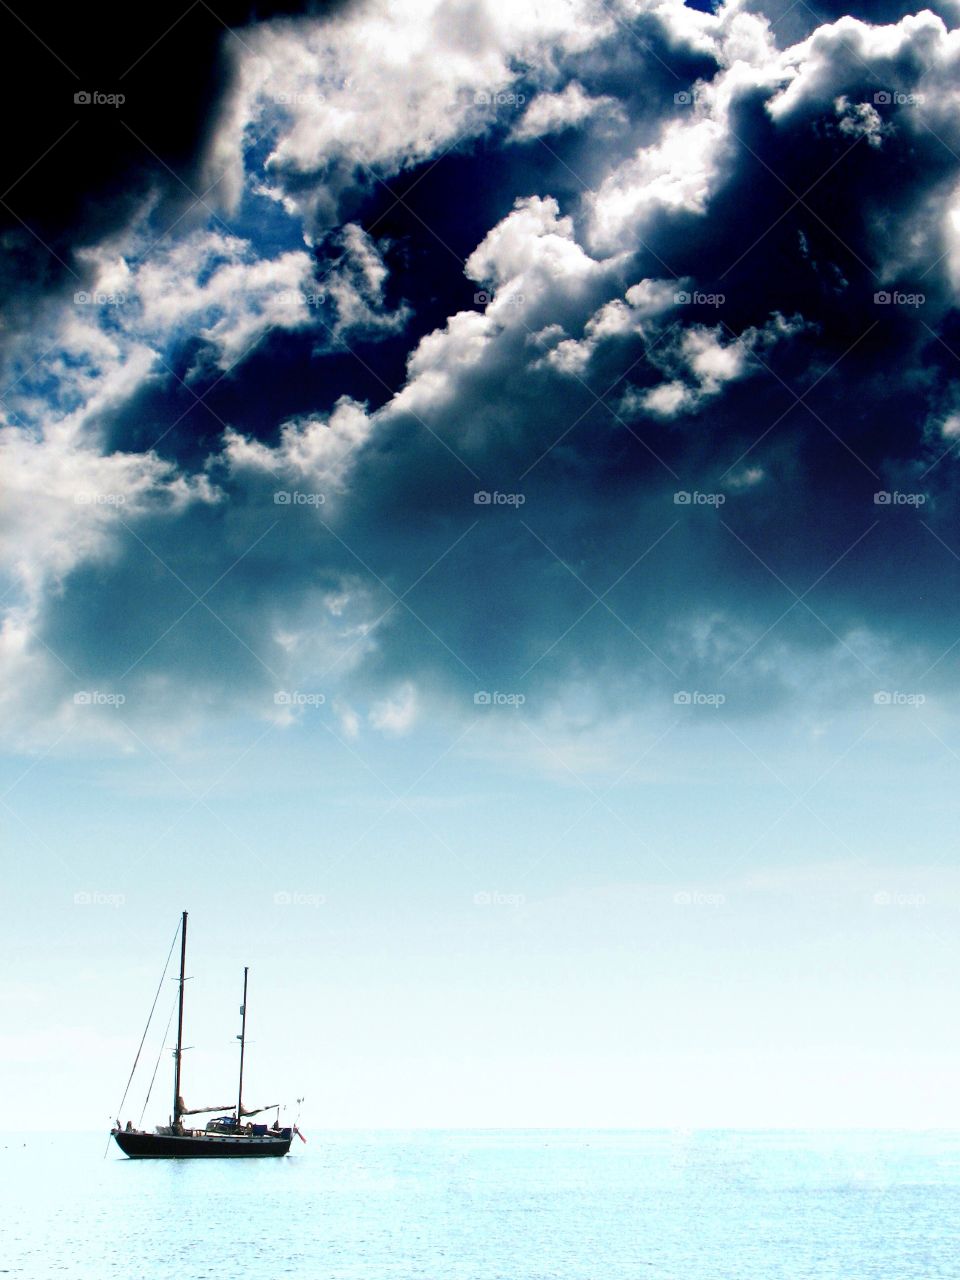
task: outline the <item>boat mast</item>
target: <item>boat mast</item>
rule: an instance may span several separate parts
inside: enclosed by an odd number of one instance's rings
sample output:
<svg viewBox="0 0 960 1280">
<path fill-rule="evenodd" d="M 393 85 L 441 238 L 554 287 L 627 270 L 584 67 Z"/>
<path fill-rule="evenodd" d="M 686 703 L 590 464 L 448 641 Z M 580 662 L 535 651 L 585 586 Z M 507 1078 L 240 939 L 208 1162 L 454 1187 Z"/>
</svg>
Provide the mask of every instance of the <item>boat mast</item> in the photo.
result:
<svg viewBox="0 0 960 1280">
<path fill-rule="evenodd" d="M 244 975 L 243 1002 L 241 1006 L 242 1024 L 240 1038 L 240 1060 L 238 1094 L 237 1113 L 237 1129 L 242 1124 L 242 1097 L 246 1018 L 248 967 L 244 966 Z"/>
<path fill-rule="evenodd" d="M 175 1068 L 173 1122 L 174 1129 L 179 1128 L 181 1116 L 181 1069 L 183 1025 L 186 939 L 187 929 L 187 912 L 183 910 L 181 924 L 181 943 L 177 1040 L 175 1054 Z"/>
</svg>

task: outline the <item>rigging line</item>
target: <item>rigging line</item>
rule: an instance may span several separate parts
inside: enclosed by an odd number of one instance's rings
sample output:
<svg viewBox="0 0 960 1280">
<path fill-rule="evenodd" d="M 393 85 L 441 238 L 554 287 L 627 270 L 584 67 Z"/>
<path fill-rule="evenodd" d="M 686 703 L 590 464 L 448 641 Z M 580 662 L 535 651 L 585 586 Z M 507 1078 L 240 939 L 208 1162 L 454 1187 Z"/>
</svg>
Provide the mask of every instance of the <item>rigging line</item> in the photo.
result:
<svg viewBox="0 0 960 1280">
<path fill-rule="evenodd" d="M 175 998 L 160 1046 L 149 1086 L 143 1108 L 138 1121 L 138 1128 L 142 1127 L 143 1118 L 149 1102 L 160 1061 L 165 1047 L 168 1034 L 171 1026 L 174 1013 L 177 1007 L 177 999 Z"/>
<path fill-rule="evenodd" d="M 117 1114 L 119 1125 L 119 1116 L 122 1111 L 149 1029 L 155 1009 L 167 972 L 173 950 L 180 932 L 181 923 L 179 923 L 170 947 L 160 982 L 158 986 L 138 1050 L 127 1083 Z"/>
</svg>

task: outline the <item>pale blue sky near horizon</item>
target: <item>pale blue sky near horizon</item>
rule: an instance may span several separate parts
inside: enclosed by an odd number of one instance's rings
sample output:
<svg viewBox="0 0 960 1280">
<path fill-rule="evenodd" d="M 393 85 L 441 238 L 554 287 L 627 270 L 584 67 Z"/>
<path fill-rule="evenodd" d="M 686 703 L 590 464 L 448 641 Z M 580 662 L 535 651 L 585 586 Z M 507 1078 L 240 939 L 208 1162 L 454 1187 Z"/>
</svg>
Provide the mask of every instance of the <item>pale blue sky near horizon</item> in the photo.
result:
<svg viewBox="0 0 960 1280">
<path fill-rule="evenodd" d="M 414 1126 L 933 1126 L 960 1123 L 952 1070 L 960 1036 L 949 1014 L 959 953 L 951 925 L 960 899 L 960 881 L 948 860 L 950 751 L 920 724 L 920 714 L 944 731 L 932 708 L 875 708 L 784 742 L 783 723 L 724 724 L 677 713 L 621 742 L 549 749 L 512 720 L 508 728 L 422 729 L 399 744 L 365 740 L 346 749 L 311 721 L 273 731 L 216 782 L 243 750 L 238 736 L 195 759 L 172 757 L 180 781 L 147 755 L 40 760 L 8 794 L 16 869 L 4 944 L 6 1091 L 46 1127 L 92 1127 L 112 1118 L 181 908 L 190 910 L 185 1095 L 193 1105 L 232 1097 L 241 967 L 251 965 L 249 1097 L 268 1102 L 307 1096 L 304 1113 L 317 1127 Z M 174 987 L 162 995 L 131 1109 L 136 1121 Z M 169 1110 L 170 1062 L 163 1055 L 148 1117 L 160 1122 Z M 905 786 L 925 815 L 922 830 L 901 800 Z M 914 743 L 908 771 L 897 739 Z M 625 778 L 621 760 L 640 759 Z"/>
</svg>

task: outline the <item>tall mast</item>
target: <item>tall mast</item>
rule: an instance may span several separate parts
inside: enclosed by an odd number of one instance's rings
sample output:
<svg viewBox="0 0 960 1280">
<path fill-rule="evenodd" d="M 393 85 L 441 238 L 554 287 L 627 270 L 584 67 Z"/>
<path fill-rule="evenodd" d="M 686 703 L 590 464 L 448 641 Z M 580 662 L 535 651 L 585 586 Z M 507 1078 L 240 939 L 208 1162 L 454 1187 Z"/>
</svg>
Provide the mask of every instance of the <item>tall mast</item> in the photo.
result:
<svg viewBox="0 0 960 1280">
<path fill-rule="evenodd" d="M 242 1024 L 240 1038 L 240 1060 L 238 1094 L 237 1113 L 237 1124 L 238 1130 L 242 1122 L 242 1097 L 245 1039 L 248 969 L 245 965 L 244 975 L 243 1002 L 241 1006 Z"/>
<path fill-rule="evenodd" d="M 181 925 L 181 943 L 177 1040 L 175 1054 L 175 1067 L 173 1121 L 174 1128 L 179 1127 L 181 1116 L 181 1070 L 184 998 L 186 941 L 187 927 L 187 912 L 183 910 Z"/>
</svg>

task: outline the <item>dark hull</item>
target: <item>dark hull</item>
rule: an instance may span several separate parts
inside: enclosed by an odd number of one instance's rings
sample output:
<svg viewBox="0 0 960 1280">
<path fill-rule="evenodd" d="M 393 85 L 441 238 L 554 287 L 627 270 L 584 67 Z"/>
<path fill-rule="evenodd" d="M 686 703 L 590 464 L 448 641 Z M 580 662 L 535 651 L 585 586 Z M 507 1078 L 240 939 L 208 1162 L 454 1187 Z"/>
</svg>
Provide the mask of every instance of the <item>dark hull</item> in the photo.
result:
<svg viewBox="0 0 960 1280">
<path fill-rule="evenodd" d="M 117 1130 L 113 1135 L 120 1149 L 130 1158 L 255 1158 L 284 1156 L 288 1153 L 293 1136 L 233 1136 L 220 1134 L 186 1135 L 149 1133 L 145 1132 Z"/>
</svg>

